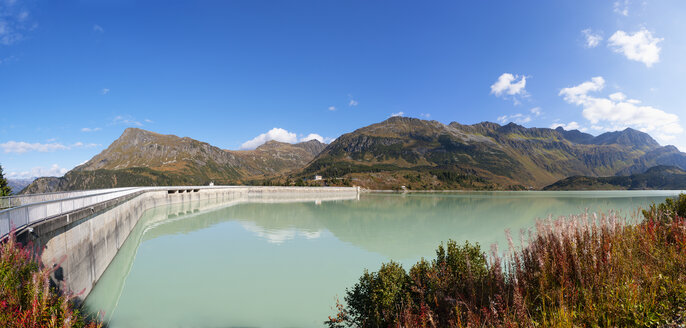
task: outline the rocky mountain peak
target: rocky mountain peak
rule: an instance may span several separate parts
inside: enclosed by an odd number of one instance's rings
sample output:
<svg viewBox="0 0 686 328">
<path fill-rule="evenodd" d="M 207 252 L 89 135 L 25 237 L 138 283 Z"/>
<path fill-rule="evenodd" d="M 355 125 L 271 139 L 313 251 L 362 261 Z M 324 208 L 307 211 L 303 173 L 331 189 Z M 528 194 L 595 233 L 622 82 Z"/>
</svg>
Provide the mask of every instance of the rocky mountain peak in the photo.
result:
<svg viewBox="0 0 686 328">
<path fill-rule="evenodd" d="M 626 146 L 631 146 L 642 149 L 647 148 L 651 148 L 649 149 L 660 147 L 659 143 L 646 133 L 630 128 L 626 128 L 625 130 L 604 133 L 594 138 L 593 143 L 598 145 L 615 144 Z"/>
<path fill-rule="evenodd" d="M 308 141 L 302 142 L 295 145 L 295 146 L 303 149 L 314 156 L 318 155 L 320 153 L 326 148 L 327 144 L 318 141 L 313 139 Z"/>
</svg>

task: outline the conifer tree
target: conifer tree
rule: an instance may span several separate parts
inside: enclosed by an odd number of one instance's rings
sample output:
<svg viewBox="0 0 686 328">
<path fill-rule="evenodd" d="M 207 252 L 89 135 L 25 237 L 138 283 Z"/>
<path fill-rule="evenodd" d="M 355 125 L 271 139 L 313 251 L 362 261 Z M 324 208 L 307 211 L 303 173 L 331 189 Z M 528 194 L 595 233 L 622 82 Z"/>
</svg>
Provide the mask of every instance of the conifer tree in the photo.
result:
<svg viewBox="0 0 686 328">
<path fill-rule="evenodd" d="M 2 167 L 0 164 L 0 196 L 9 196 L 11 193 L 11 189 L 7 181 L 4 176 Z"/>
</svg>

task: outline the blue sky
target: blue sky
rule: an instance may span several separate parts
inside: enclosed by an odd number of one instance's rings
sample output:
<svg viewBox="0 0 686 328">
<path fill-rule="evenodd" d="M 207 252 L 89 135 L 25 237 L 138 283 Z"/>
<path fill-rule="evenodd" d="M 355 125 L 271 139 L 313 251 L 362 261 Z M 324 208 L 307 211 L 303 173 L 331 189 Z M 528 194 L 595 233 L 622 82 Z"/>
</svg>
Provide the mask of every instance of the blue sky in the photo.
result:
<svg viewBox="0 0 686 328">
<path fill-rule="evenodd" d="M 40 175 L 60 175 L 103 150 L 129 126 L 194 138 L 227 149 L 251 148 L 270 138 L 290 142 L 314 138 L 329 139 L 396 115 L 470 124 L 485 121 L 504 123 L 514 121 L 528 127 L 552 127 L 560 125 L 596 134 L 630 126 L 647 132 L 663 144 L 674 144 L 686 151 L 682 118 L 686 116 L 685 84 L 686 68 L 686 2 L 680 0 L 560 1 L 319 1 L 180 1 L 84 0 L 78 1 L 0 0 L 0 163 L 8 176 L 16 178 Z"/>
</svg>

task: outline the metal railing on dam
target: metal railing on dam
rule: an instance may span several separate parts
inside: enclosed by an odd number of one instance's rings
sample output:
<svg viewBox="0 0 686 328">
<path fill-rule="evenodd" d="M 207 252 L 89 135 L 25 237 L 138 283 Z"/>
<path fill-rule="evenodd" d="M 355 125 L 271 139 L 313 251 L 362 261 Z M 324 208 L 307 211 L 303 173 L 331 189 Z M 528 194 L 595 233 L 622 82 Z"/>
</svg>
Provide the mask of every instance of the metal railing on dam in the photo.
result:
<svg viewBox="0 0 686 328">
<path fill-rule="evenodd" d="M 126 187 L 122 188 L 117 188 L 101 189 L 87 190 L 73 191 L 57 192 L 21 195 L 16 195 L 4 197 L 0 197 L 0 211 L 9 208 L 36 203 L 59 200 L 68 198 L 72 198 L 92 195 L 115 191 L 122 191 L 137 188 L 135 187 Z"/>
<path fill-rule="evenodd" d="M 184 204 L 199 210 L 207 210 L 251 202 L 265 203 L 338 201 L 359 199 L 360 189 L 352 187 L 288 187 L 254 186 L 180 186 L 176 187 L 149 187 L 103 190 L 74 197 L 74 193 L 55 196 L 62 198 L 14 207 L 0 212 L 0 233 L 6 236 L 11 228 L 16 228 L 18 239 L 22 242 L 30 243 L 40 256 L 41 261 L 46 267 L 58 267 L 51 278 L 57 285 L 64 286 L 71 291 L 80 291 L 79 299 L 85 298 L 102 275 L 145 213 L 149 210 Z"/>
<path fill-rule="evenodd" d="M 154 191 L 166 191 L 170 193 L 196 192 L 200 190 L 215 189 L 220 190 L 224 189 L 247 188 L 246 186 L 170 186 L 168 187 L 139 187 L 117 188 L 95 190 L 52 193 L 3 197 L 0 202 L 6 209 L 0 211 L 0 239 L 4 238 L 12 229 L 20 230 L 27 226 L 67 214 L 71 212 L 123 197 Z"/>
</svg>

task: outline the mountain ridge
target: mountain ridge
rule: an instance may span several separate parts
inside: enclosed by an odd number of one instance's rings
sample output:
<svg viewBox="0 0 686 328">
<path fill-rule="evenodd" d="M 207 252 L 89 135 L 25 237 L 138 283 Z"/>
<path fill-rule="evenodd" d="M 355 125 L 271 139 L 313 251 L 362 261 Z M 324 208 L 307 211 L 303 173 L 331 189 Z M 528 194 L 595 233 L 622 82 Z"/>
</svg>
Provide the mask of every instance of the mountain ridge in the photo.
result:
<svg viewBox="0 0 686 328">
<path fill-rule="evenodd" d="M 76 167 L 61 177 L 48 177 L 40 178 L 24 189 L 23 193 L 34 193 L 67 190 L 105 188 L 122 186 L 191 184 L 202 185 L 212 182 L 227 184 L 239 184 L 253 180 L 287 173 L 301 168 L 326 146 L 315 139 L 295 144 L 270 141 L 252 150 L 225 150 L 191 138 L 161 134 L 137 128 L 126 128 L 122 134 L 104 150 L 86 162 Z"/>
<path fill-rule="evenodd" d="M 467 125 L 456 122 L 444 123 L 405 117 L 392 117 L 386 120 L 345 133 L 328 145 L 312 140 L 295 144 L 269 141 L 252 150 L 225 150 L 191 138 L 166 135 L 135 128 L 127 128 L 121 136 L 100 153 L 60 178 L 49 181 L 39 179 L 25 190 L 30 192 L 98 188 L 129 185 L 206 184 L 212 181 L 223 184 L 302 184 L 319 174 L 328 185 L 353 184 L 372 189 L 397 189 L 403 186 L 413 189 L 472 189 L 505 190 L 540 189 L 568 177 L 579 176 L 597 177 L 639 174 L 656 165 L 672 165 L 686 170 L 686 155 L 673 146 L 661 146 L 648 134 L 629 128 L 595 136 L 576 130 L 525 127 L 514 123 L 502 125 L 490 121 Z"/>
<path fill-rule="evenodd" d="M 610 189 L 619 190 L 644 190 L 649 189 L 672 190 L 686 190 L 686 171 L 676 166 L 659 165 L 650 168 L 643 173 L 621 176 L 599 177 L 575 176 L 563 179 L 543 188 L 543 190 L 606 190 Z"/>
<path fill-rule="evenodd" d="M 419 177 L 419 189 L 452 188 L 488 188 L 489 183 L 494 189 L 537 189 L 573 175 L 606 176 L 623 172 L 632 173 L 656 165 L 674 163 L 679 167 L 686 168 L 686 155 L 673 147 L 662 147 L 647 134 L 633 129 L 605 133 L 595 137 L 577 130 L 567 131 L 563 129 L 528 128 L 512 123 L 502 125 L 491 122 L 484 122 L 468 125 L 452 122 L 448 124 L 405 117 L 392 117 L 382 122 L 370 125 L 343 135 L 327 146 L 302 172 L 299 177 L 314 175 L 347 177 L 366 187 L 373 187 L 376 183 L 387 187 L 410 184 L 412 179 L 403 178 L 411 171 L 427 172 L 428 178 Z M 446 176 L 452 175 L 477 177 L 488 182 L 484 186 L 436 181 L 432 176 Z M 656 159 L 649 154 L 661 153 Z M 445 172 L 437 175 L 436 171 Z"/>
</svg>

